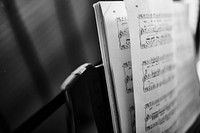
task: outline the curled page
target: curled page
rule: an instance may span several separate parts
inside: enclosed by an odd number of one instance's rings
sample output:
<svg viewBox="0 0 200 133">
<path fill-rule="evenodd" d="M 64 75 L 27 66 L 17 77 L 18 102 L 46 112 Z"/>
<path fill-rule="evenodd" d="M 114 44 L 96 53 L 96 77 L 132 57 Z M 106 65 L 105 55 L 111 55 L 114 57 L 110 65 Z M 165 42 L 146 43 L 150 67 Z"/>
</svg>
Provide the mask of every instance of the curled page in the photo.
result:
<svg viewBox="0 0 200 133">
<path fill-rule="evenodd" d="M 177 128 L 177 118 L 176 109 L 177 105 L 176 80 L 175 47 L 173 36 L 173 16 L 172 18 L 173 11 L 172 0 L 124 0 L 127 10 L 131 44 L 131 50 L 132 68 L 134 91 L 135 108 L 136 130 L 137 133 L 161 133 L 175 132 Z"/>
<path fill-rule="evenodd" d="M 113 124 L 113 128 L 115 133 L 135 133 L 135 120 L 134 115 L 135 114 L 134 105 L 133 86 L 132 79 L 132 67 L 131 63 L 130 42 L 129 29 L 127 19 L 127 14 L 124 3 L 123 1 L 116 1 L 114 2 L 99 2 L 94 5 L 95 12 L 96 16 L 97 26 L 100 44 L 102 59 L 104 67 L 106 77 L 108 92 L 110 102 Z"/>
</svg>

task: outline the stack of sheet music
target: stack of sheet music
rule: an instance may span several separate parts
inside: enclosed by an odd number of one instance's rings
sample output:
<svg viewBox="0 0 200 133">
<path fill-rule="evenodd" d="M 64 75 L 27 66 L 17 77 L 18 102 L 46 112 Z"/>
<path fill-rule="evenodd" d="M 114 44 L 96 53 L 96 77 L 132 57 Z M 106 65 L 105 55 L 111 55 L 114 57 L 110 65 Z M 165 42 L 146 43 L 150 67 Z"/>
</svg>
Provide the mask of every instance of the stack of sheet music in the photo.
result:
<svg viewBox="0 0 200 133">
<path fill-rule="evenodd" d="M 125 0 L 125 2 L 121 1 L 109 2 L 99 2 L 94 5 L 96 19 L 99 38 L 102 57 L 106 78 L 112 116 L 113 128 L 114 132 L 133 133 L 135 132 L 140 133 L 153 132 L 151 133 L 185 132 L 195 120 L 200 110 L 199 83 L 196 72 L 193 39 L 188 24 L 188 5 L 181 3 L 175 3 L 170 0 L 147 0 L 143 1 L 139 0 Z"/>
</svg>

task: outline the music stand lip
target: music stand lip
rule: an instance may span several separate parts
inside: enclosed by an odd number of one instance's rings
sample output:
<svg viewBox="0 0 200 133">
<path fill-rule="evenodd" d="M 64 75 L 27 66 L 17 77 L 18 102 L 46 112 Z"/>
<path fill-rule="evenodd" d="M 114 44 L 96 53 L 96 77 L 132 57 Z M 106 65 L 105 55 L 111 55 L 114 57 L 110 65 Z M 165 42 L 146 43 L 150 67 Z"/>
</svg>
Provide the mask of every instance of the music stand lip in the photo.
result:
<svg viewBox="0 0 200 133">
<path fill-rule="evenodd" d="M 83 74 L 87 69 L 88 68 L 92 66 L 91 63 L 84 63 L 84 64 L 80 66 L 71 73 L 65 80 L 61 86 L 61 90 L 66 90 L 66 89 L 71 87 L 73 83 L 77 80 L 79 76 Z"/>
</svg>

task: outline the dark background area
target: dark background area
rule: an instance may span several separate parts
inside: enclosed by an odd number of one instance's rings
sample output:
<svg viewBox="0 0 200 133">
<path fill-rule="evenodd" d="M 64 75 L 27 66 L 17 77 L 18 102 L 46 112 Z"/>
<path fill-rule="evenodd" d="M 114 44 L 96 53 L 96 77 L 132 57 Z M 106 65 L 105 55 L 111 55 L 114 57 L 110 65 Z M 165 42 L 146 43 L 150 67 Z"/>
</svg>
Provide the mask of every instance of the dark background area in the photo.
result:
<svg viewBox="0 0 200 133">
<path fill-rule="evenodd" d="M 60 86 L 67 76 L 75 69 L 83 63 L 89 62 L 95 65 L 100 63 L 101 61 L 98 37 L 97 33 L 94 13 L 92 5 L 98 1 L 90 0 L 33 0 L 29 1 L 25 0 L 0 0 L 0 116 L 2 125 L 0 131 L 6 131 L 15 129 L 37 111 L 44 105 L 53 99 L 56 95 L 60 93 Z M 66 123 L 65 116 L 66 110 L 64 105 L 60 108 L 38 127 L 34 132 L 53 132 L 62 133 L 66 131 Z M 85 96 L 85 92 L 80 93 Z"/>
</svg>

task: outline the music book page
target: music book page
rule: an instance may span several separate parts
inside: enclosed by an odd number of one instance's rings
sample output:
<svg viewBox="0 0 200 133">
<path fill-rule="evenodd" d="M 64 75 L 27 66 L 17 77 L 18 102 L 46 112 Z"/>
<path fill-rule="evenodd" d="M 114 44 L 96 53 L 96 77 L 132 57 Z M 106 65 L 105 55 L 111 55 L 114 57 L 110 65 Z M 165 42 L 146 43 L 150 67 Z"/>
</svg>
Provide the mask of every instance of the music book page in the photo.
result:
<svg viewBox="0 0 200 133">
<path fill-rule="evenodd" d="M 176 128 L 176 122 L 177 118 L 176 111 L 177 101 L 176 86 L 177 88 L 176 80 L 175 47 L 173 36 L 172 1 L 170 0 L 144 0 L 146 1 L 138 0 L 125 0 L 125 4 L 127 9 L 129 29 L 130 33 L 131 47 L 132 66 L 133 78 L 134 92 L 135 106 L 136 128 L 136 133 L 156 133 L 175 132 Z"/>
<path fill-rule="evenodd" d="M 130 49 L 130 41 L 129 30 L 128 26 L 126 9 L 123 1 L 113 2 L 100 2 L 94 5 L 97 23 L 98 33 L 99 34 L 100 46 L 102 55 L 103 65 L 104 65 L 106 78 L 111 107 L 114 128 L 114 132 L 132 133 L 135 132 L 134 105 L 133 87 L 132 80 L 132 69 Z"/>
</svg>

